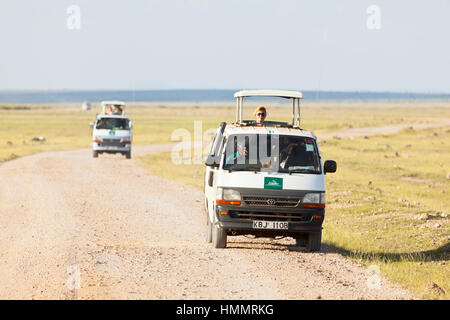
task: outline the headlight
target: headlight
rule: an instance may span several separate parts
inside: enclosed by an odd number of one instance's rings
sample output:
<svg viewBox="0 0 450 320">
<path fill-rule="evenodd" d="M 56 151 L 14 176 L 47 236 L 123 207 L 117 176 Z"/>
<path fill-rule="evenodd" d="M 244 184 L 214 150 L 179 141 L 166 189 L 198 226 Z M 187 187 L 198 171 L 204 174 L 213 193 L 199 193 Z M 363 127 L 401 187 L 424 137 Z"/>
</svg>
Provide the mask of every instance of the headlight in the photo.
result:
<svg viewBox="0 0 450 320">
<path fill-rule="evenodd" d="M 216 197 L 217 200 L 237 201 L 241 201 L 241 196 L 239 192 L 235 190 L 231 189 L 229 189 L 219 188 L 221 187 L 217 188 Z"/>
<path fill-rule="evenodd" d="M 303 203 L 308 204 L 325 204 L 325 193 L 307 193 L 304 197 L 303 199 Z"/>
<path fill-rule="evenodd" d="M 241 196 L 239 192 L 235 190 L 229 189 L 223 189 L 223 200 L 234 201 L 239 201 L 241 200 Z"/>
</svg>

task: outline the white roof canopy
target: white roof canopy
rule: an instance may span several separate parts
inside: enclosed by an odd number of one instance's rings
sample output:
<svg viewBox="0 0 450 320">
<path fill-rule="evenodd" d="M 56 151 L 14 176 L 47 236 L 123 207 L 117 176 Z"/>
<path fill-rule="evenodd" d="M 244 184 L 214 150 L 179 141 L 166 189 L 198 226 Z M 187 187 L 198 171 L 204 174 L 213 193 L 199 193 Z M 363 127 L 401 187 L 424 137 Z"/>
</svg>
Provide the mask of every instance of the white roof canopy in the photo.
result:
<svg viewBox="0 0 450 320">
<path fill-rule="evenodd" d="M 126 104 L 124 102 L 120 101 L 103 101 L 101 102 L 102 106 L 102 114 L 118 114 L 123 115 Z M 111 106 L 114 106 L 118 108 L 119 109 L 113 110 L 112 110 Z M 107 106 L 109 106 L 107 111 L 106 109 Z"/>
<path fill-rule="evenodd" d="M 243 123 L 243 107 L 244 97 L 252 97 L 256 96 L 263 97 L 279 97 L 283 98 L 292 99 L 292 126 L 294 126 L 296 122 L 299 128 L 300 126 L 300 101 L 303 97 L 302 93 L 298 91 L 274 90 L 242 90 L 235 93 L 233 97 L 237 98 L 236 103 L 236 123 Z"/>
<path fill-rule="evenodd" d="M 102 101 L 102 105 L 120 105 L 125 106 L 125 103 L 121 101 Z"/>
<path fill-rule="evenodd" d="M 272 97 L 293 98 L 301 99 L 303 98 L 303 94 L 301 92 L 297 91 L 275 90 L 243 90 L 236 92 L 234 95 L 235 98 L 243 97 L 260 96 Z"/>
</svg>

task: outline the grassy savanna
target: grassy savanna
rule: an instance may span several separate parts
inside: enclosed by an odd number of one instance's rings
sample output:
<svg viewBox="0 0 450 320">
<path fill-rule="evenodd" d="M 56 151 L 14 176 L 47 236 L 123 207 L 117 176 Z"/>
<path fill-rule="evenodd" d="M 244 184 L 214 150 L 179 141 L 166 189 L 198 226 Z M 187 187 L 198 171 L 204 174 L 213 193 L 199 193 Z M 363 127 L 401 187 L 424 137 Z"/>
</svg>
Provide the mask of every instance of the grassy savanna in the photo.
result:
<svg viewBox="0 0 450 320">
<path fill-rule="evenodd" d="M 91 147 L 92 135 L 89 123 L 94 120 L 96 114 L 100 109 L 100 105 L 95 105 L 91 111 L 82 111 L 79 106 L 67 105 L 34 106 L 0 105 L 0 162 L 39 152 L 47 151 L 62 150 Z M 149 104 L 149 107 L 141 106 L 135 106 L 125 111 L 135 123 L 133 131 L 134 135 L 133 144 L 149 144 L 171 142 L 171 132 L 178 128 L 184 128 L 193 131 L 194 120 L 203 120 L 203 125 L 213 127 L 215 123 L 212 118 L 217 116 L 217 108 L 204 110 L 179 106 L 168 107 L 157 104 Z M 225 108 L 219 108 L 223 115 L 232 110 Z M 46 141 L 31 141 L 40 137 L 44 137 Z"/>
<path fill-rule="evenodd" d="M 79 148 L 89 148 L 91 144 L 91 133 L 89 124 L 100 110 L 100 105 L 96 103 L 90 111 L 81 111 L 80 105 L 16 105 L 0 104 L 0 162 L 22 156 L 44 151 L 63 150 Z M 359 127 L 382 126 L 403 123 L 430 123 L 439 122 L 441 118 L 450 118 L 450 111 L 443 102 L 435 102 L 415 104 L 406 103 L 360 104 L 356 103 L 348 104 L 328 102 L 330 103 L 302 104 L 302 127 L 312 128 L 316 134 L 339 131 L 351 127 Z M 216 128 L 220 121 L 233 122 L 235 115 L 235 107 L 232 103 L 201 103 L 142 103 L 131 105 L 126 111 L 135 123 L 133 144 L 140 144 L 163 143 L 171 141 L 171 133 L 178 128 L 184 128 L 193 133 L 194 120 L 202 120 L 202 129 Z M 290 105 L 281 106 L 268 108 L 270 120 L 285 120 L 290 118 Z M 253 102 L 245 109 L 244 118 L 251 118 L 251 110 L 259 103 Z M 36 137 L 44 137 L 46 141 L 31 141 Z"/>
<path fill-rule="evenodd" d="M 328 247 L 366 265 L 378 265 L 384 275 L 409 289 L 421 298 L 449 299 L 449 239 L 448 209 L 450 205 L 449 180 L 445 177 L 450 171 L 450 136 L 449 127 L 417 131 L 407 129 L 394 134 L 363 137 L 352 139 L 320 139 L 322 156 L 326 159 L 335 159 L 338 163 L 338 171 L 334 174 L 327 175 L 327 215 L 324 226 L 323 240 Z M 99 105 L 94 105 L 91 111 L 81 111 L 79 105 L 20 106 L 16 105 L 0 105 L 0 162 L 17 157 L 45 151 L 87 148 L 91 147 L 91 134 L 89 124 L 99 110 Z M 394 124 L 437 123 L 450 118 L 450 104 L 445 102 L 409 103 L 347 104 L 331 103 L 304 104 L 302 111 L 302 126 L 318 134 L 341 131 L 348 128 L 385 126 Z M 134 123 L 134 144 L 165 143 L 171 141 L 171 133 L 178 128 L 184 128 L 193 133 L 194 120 L 202 120 L 202 130 L 216 128 L 221 121 L 233 122 L 235 114 L 233 102 L 227 105 L 222 103 L 153 103 L 132 105 L 127 111 Z M 175 179 L 202 188 L 204 165 L 167 165 L 171 160 L 171 153 L 162 153 L 142 157 L 137 160 L 152 172 L 170 179 Z M 270 120 L 285 120 L 290 118 L 290 110 L 282 107 L 268 109 Z M 45 137 L 45 142 L 32 142 L 33 137 Z M 244 118 L 251 118 L 251 110 L 247 110 Z"/>
<path fill-rule="evenodd" d="M 320 139 L 322 156 L 326 159 L 335 159 L 338 163 L 338 171 L 334 174 L 327 175 L 327 215 L 324 226 L 323 241 L 331 250 L 339 252 L 368 266 L 375 265 L 379 266 L 383 275 L 409 289 L 419 297 L 434 299 L 450 299 L 449 242 L 450 238 L 449 211 L 450 202 L 448 174 L 450 170 L 450 128 L 436 128 L 424 130 L 405 129 L 397 133 L 348 139 Z M 382 112 L 368 108 L 349 111 L 330 107 L 326 109 L 307 110 L 312 119 L 305 119 L 304 123 L 308 122 L 321 124 L 324 128 L 315 132 L 328 132 L 330 127 L 342 129 L 342 122 L 348 127 L 373 126 L 369 119 L 390 118 L 390 114 L 412 120 L 431 121 L 429 109 L 387 109 Z M 161 171 L 171 160 L 171 152 L 141 157 L 139 161 L 153 173 L 203 188 L 204 166 L 199 164 L 173 166 L 168 170 Z M 439 111 L 441 120 L 449 117 L 449 108 Z M 342 119 L 341 113 L 347 113 L 356 121 Z M 328 125 L 319 117 L 327 114 Z M 380 121 L 379 126 L 387 125 Z M 397 123 L 392 119 L 390 124 Z"/>
<path fill-rule="evenodd" d="M 447 175 L 450 171 L 450 128 L 442 128 L 422 131 L 404 130 L 397 134 L 354 139 L 326 140 L 322 142 L 322 152 L 328 158 L 336 159 L 339 164 L 339 171 L 334 175 L 327 176 L 328 205 L 324 236 L 325 242 L 337 250 L 368 265 L 375 264 L 390 278 L 407 287 L 420 296 L 427 298 L 449 298 L 450 280 L 449 251 L 450 230 L 448 209 L 450 205 L 449 182 Z"/>
</svg>

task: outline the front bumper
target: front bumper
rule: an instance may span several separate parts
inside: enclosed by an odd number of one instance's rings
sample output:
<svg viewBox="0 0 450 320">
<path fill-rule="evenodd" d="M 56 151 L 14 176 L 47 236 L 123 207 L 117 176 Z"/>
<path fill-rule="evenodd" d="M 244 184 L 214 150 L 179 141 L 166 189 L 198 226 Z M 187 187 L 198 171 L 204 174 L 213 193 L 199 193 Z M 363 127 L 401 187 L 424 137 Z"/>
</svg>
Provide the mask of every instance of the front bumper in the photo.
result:
<svg viewBox="0 0 450 320">
<path fill-rule="evenodd" d="M 131 144 L 118 143 L 114 144 L 102 143 L 93 143 L 93 150 L 96 151 L 110 153 L 123 152 L 127 152 L 131 150 Z"/>
<path fill-rule="evenodd" d="M 322 229 L 322 225 L 325 215 L 324 209 L 289 208 L 274 208 L 252 207 L 228 205 L 217 205 L 216 210 L 217 222 L 220 227 L 226 229 L 229 233 L 236 234 L 249 234 L 291 236 L 295 236 L 295 234 L 303 233 L 320 232 Z M 272 221 L 279 221 L 288 222 L 288 229 L 257 229 L 253 228 L 253 220 Z"/>
</svg>

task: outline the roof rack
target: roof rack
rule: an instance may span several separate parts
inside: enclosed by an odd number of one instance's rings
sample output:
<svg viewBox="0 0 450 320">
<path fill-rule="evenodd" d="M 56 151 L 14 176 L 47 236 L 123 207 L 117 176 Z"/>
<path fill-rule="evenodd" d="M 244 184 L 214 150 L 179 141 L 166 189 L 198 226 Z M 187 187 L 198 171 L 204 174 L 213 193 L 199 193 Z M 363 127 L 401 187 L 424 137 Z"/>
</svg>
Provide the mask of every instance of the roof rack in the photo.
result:
<svg viewBox="0 0 450 320">
<path fill-rule="evenodd" d="M 244 98 L 249 97 L 255 96 L 264 97 L 279 97 L 293 100 L 292 109 L 292 127 L 296 126 L 300 128 L 300 99 L 303 99 L 303 94 L 298 91 L 274 90 L 242 90 L 235 93 L 234 96 L 237 100 L 236 105 L 236 123 L 243 125 L 251 125 L 251 121 L 243 120 L 243 102 Z M 267 121 L 265 125 L 272 125 L 269 123 L 274 123 L 281 126 L 283 122 Z"/>
<path fill-rule="evenodd" d="M 244 120 L 241 122 L 239 122 L 234 125 L 241 126 L 255 126 L 264 127 L 266 126 L 275 127 L 291 128 L 295 127 L 291 124 L 286 122 L 274 121 L 265 121 L 262 123 L 258 123 L 253 120 Z"/>
</svg>

